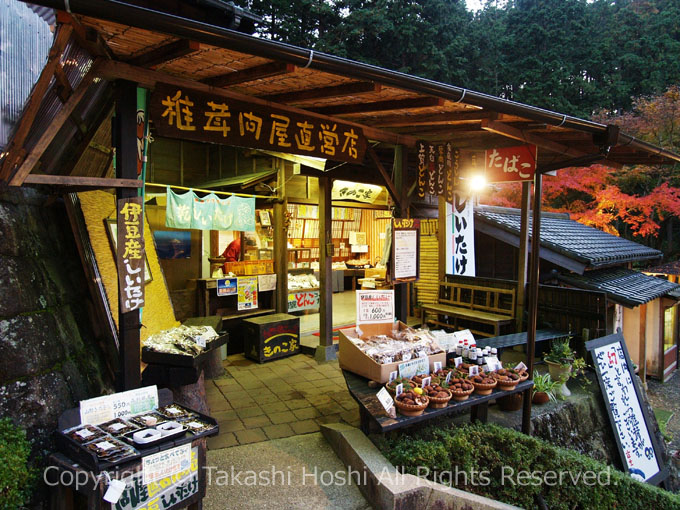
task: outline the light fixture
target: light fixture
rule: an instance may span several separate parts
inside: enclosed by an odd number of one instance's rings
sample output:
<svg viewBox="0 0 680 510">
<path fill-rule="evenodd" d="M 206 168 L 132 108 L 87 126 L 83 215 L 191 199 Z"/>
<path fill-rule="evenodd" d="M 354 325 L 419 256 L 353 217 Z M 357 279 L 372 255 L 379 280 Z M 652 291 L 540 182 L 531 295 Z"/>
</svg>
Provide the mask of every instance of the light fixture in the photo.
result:
<svg viewBox="0 0 680 510">
<path fill-rule="evenodd" d="M 486 187 L 487 183 L 486 177 L 480 174 L 476 174 L 467 178 L 469 187 L 471 192 L 475 193 L 481 192 Z"/>
</svg>

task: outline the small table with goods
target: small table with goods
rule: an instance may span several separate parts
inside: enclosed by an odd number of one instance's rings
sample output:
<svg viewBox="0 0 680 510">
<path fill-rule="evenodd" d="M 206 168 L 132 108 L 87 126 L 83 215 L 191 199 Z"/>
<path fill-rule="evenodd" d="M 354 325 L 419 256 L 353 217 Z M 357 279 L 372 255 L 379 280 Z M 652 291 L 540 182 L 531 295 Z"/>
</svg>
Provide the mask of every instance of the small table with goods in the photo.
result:
<svg viewBox="0 0 680 510">
<path fill-rule="evenodd" d="M 55 439 L 59 451 L 48 458 L 45 479 L 51 489 L 51 508 L 59 510 L 75 507 L 76 493 L 85 497 L 88 510 L 100 509 L 133 510 L 173 510 L 186 507 L 192 510 L 200 510 L 206 487 L 205 474 L 206 438 L 218 434 L 219 428 L 214 418 L 173 402 L 172 391 L 151 386 L 136 390 L 104 396 L 81 402 L 80 408 L 67 410 L 60 417 Z"/>
</svg>

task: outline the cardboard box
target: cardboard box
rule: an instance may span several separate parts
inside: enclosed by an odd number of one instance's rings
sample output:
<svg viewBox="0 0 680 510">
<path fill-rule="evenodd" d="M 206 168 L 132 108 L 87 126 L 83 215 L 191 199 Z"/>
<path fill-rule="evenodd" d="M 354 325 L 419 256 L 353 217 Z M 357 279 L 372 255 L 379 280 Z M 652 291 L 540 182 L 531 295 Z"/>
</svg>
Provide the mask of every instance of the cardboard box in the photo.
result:
<svg viewBox="0 0 680 510">
<path fill-rule="evenodd" d="M 347 370 L 380 383 L 388 383 L 390 373 L 397 370 L 401 361 L 387 364 L 379 364 L 361 350 L 350 340 L 359 338 L 354 327 L 339 330 L 339 349 L 338 356 L 340 368 Z M 364 324 L 360 326 L 363 339 L 374 335 L 389 334 L 392 330 L 393 324 Z M 435 362 L 441 362 L 442 366 L 446 366 L 446 354 L 442 349 L 441 353 L 429 356 L 429 368 L 432 373 Z M 408 327 L 403 323 L 398 321 L 400 331 Z"/>
</svg>

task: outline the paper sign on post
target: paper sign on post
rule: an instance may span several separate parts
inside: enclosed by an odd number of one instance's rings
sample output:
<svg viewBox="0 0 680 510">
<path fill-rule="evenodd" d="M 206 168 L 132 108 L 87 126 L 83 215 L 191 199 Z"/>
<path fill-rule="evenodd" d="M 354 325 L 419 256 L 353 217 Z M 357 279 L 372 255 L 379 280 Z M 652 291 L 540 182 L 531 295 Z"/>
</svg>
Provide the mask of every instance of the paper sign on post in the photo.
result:
<svg viewBox="0 0 680 510">
<path fill-rule="evenodd" d="M 186 444 L 181 446 L 142 457 L 142 464 L 143 484 L 146 485 L 159 480 L 170 477 L 185 470 L 189 470 L 191 466 L 191 444 Z"/>
<path fill-rule="evenodd" d="M 396 396 L 399 396 L 403 391 L 403 383 L 400 383 L 400 384 L 396 386 L 395 391 Z"/>
<path fill-rule="evenodd" d="M 441 370 L 442 368 L 442 362 L 434 362 L 433 367 L 434 372 L 437 372 Z"/>
<path fill-rule="evenodd" d="M 398 372 L 396 371 L 391 371 L 389 375 L 389 382 L 390 382 L 394 381 L 397 377 L 398 376 Z"/>
<path fill-rule="evenodd" d="M 357 313 L 356 318 L 357 325 L 368 323 L 394 323 L 394 290 L 358 290 L 356 294 Z"/>
<path fill-rule="evenodd" d="M 450 384 L 449 383 L 452 377 L 453 373 L 453 371 L 449 371 L 446 376 L 446 384 Z"/>
<path fill-rule="evenodd" d="M 376 395 L 376 396 L 386 411 L 389 411 L 393 407 L 394 403 L 392 397 L 384 386 Z"/>
<path fill-rule="evenodd" d="M 454 358 L 454 363 L 456 368 L 460 366 L 463 362 L 463 361 L 462 357 L 458 357 Z"/>
<path fill-rule="evenodd" d="M 470 377 L 474 376 L 479 375 L 479 367 L 477 366 L 471 366 L 473 367 L 469 367 L 469 375 Z"/>
<path fill-rule="evenodd" d="M 430 385 L 431 381 L 431 377 L 427 377 L 422 380 L 421 387 L 423 387 L 423 388 Z"/>
<path fill-rule="evenodd" d="M 154 385 L 128 391 L 80 401 L 80 412 L 81 424 L 86 424 L 97 425 L 101 423 L 132 414 L 136 414 L 153 410 L 158 407 L 158 394 L 157 387 Z"/>
</svg>

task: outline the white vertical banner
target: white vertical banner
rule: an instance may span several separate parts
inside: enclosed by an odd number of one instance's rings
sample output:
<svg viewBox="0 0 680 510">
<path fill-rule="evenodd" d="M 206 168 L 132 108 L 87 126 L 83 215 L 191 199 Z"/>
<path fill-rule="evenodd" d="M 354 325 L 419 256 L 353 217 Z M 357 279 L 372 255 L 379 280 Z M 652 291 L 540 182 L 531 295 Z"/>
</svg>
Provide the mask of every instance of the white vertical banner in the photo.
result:
<svg viewBox="0 0 680 510">
<path fill-rule="evenodd" d="M 446 264 L 445 274 L 454 274 L 453 267 L 453 235 L 447 235 L 453 232 L 453 205 L 446 201 L 445 208 L 446 213 L 445 224 L 445 233 L 448 233 L 444 236 L 445 240 L 446 257 L 445 255 Z"/>
<path fill-rule="evenodd" d="M 454 202 L 452 208 L 451 230 L 446 230 L 452 234 L 451 244 L 452 248 L 452 252 L 451 265 L 453 270 L 452 274 L 467 276 L 475 276 L 474 223 L 473 195 L 463 195 L 458 189 L 454 193 Z"/>
</svg>

